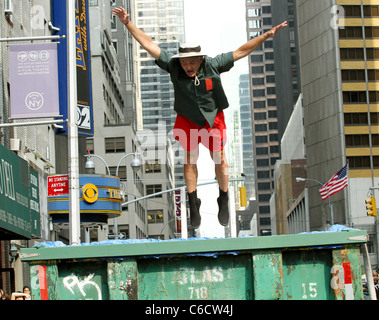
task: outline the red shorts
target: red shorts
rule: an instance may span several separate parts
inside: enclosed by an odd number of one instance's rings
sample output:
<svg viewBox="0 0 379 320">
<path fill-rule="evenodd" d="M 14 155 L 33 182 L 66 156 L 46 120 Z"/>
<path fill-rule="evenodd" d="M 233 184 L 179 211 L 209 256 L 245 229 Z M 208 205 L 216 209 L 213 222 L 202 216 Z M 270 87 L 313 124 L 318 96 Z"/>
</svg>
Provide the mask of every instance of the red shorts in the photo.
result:
<svg viewBox="0 0 379 320">
<path fill-rule="evenodd" d="M 227 140 L 225 119 L 223 110 L 217 114 L 214 124 L 212 129 L 207 121 L 205 126 L 201 127 L 195 124 L 191 121 L 185 117 L 178 115 L 176 121 L 173 131 L 173 135 L 175 139 L 179 142 L 186 151 L 195 151 L 198 147 L 199 143 L 201 143 L 212 152 L 217 152 L 223 150 Z"/>
</svg>

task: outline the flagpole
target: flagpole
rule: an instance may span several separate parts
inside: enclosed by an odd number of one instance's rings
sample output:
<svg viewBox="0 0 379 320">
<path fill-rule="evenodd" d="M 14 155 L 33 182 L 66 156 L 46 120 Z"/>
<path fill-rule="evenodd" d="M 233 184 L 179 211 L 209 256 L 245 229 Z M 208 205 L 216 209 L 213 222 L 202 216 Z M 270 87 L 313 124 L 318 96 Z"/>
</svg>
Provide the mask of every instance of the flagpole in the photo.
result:
<svg viewBox="0 0 379 320">
<path fill-rule="evenodd" d="M 349 165 L 349 160 L 347 157 L 347 172 L 348 182 L 347 197 L 347 201 L 348 215 L 349 227 L 352 227 L 353 225 L 351 214 L 351 209 L 350 211 L 351 205 L 351 195 L 350 182 Z"/>
<path fill-rule="evenodd" d="M 331 204 L 331 200 L 330 198 L 331 196 L 329 194 L 329 189 L 328 191 L 328 195 L 329 203 L 331 218 L 331 225 L 334 226 L 334 217 L 333 204 Z"/>
</svg>

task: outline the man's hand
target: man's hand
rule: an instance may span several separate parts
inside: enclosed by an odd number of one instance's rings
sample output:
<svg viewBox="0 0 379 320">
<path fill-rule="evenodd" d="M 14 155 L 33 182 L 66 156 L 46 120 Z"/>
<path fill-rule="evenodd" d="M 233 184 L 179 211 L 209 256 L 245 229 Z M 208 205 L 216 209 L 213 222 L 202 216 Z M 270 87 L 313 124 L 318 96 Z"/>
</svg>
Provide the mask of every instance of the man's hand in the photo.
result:
<svg viewBox="0 0 379 320">
<path fill-rule="evenodd" d="M 161 52 L 161 48 L 156 44 L 152 40 L 149 36 L 130 22 L 130 16 L 124 8 L 120 6 L 119 8 L 114 8 L 112 12 L 114 15 L 119 17 L 121 23 L 125 25 L 130 33 L 139 44 L 156 60 L 158 60 L 160 56 Z"/>
<path fill-rule="evenodd" d="M 273 28 L 269 31 L 262 35 L 251 40 L 247 43 L 235 51 L 234 50 L 233 55 L 234 61 L 237 61 L 249 55 L 266 41 L 266 40 L 275 36 L 281 28 L 289 26 L 288 25 L 287 20 L 281 24 Z"/>
<path fill-rule="evenodd" d="M 287 21 L 286 21 L 281 24 L 273 28 L 269 31 L 266 33 L 269 38 L 270 38 L 274 37 L 279 30 L 284 27 L 287 27 L 288 25 Z"/>
<path fill-rule="evenodd" d="M 117 16 L 118 16 L 121 22 L 125 25 L 127 25 L 130 21 L 130 16 L 124 8 L 120 6 L 121 7 L 115 8 L 113 9 L 112 13 Z"/>
</svg>

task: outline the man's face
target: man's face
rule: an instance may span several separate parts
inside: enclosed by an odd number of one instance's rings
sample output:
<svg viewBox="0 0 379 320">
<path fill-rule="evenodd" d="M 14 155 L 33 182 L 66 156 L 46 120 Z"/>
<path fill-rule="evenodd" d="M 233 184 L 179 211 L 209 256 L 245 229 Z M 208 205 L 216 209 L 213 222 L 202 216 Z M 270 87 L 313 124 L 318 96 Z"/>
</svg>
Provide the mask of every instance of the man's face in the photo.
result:
<svg viewBox="0 0 379 320">
<path fill-rule="evenodd" d="M 195 77 L 197 73 L 200 68 L 201 64 L 203 61 L 203 57 L 190 57 L 188 58 L 180 58 L 180 63 L 183 69 L 190 78 Z"/>
</svg>

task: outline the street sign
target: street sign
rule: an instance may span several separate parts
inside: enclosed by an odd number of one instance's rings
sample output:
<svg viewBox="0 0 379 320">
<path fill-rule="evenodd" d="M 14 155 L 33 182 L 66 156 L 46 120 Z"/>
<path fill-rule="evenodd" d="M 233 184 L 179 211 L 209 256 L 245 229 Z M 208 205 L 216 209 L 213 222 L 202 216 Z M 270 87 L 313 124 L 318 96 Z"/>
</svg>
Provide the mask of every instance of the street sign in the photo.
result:
<svg viewBox="0 0 379 320">
<path fill-rule="evenodd" d="M 49 176 L 48 179 L 48 197 L 61 196 L 70 194 L 69 193 L 69 175 L 57 175 L 53 176 Z"/>
</svg>

